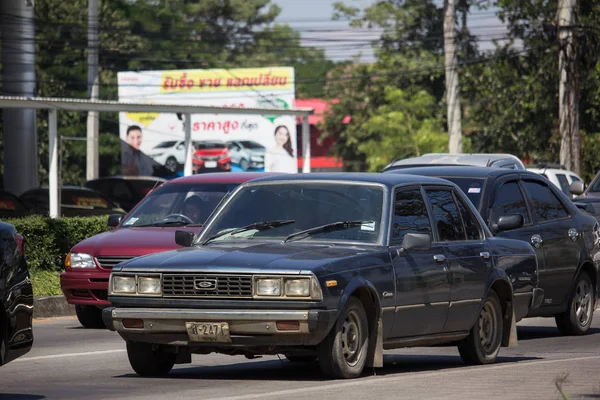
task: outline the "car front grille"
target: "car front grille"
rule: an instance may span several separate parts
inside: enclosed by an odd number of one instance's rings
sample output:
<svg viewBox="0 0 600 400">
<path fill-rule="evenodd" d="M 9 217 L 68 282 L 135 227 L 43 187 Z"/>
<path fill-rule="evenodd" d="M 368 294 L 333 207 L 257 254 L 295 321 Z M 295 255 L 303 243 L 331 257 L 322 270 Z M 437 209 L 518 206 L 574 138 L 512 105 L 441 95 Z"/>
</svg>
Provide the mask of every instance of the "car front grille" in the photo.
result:
<svg viewBox="0 0 600 400">
<path fill-rule="evenodd" d="M 212 274 L 202 275 L 180 274 L 163 274 L 163 297 L 181 297 L 214 298 L 219 297 L 226 298 L 252 298 L 252 275 L 220 275 Z"/>
<path fill-rule="evenodd" d="M 103 256 L 99 257 L 96 257 L 96 259 L 102 268 L 109 269 L 113 269 L 116 265 L 120 263 L 131 259 L 135 257 L 132 256 Z"/>
</svg>

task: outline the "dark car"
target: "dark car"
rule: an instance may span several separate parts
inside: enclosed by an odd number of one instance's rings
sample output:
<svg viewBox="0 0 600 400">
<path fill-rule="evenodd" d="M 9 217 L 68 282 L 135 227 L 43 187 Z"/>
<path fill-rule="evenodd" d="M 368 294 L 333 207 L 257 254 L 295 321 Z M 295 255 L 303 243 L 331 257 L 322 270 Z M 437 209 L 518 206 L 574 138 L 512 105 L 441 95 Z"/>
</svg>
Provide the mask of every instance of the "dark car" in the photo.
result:
<svg viewBox="0 0 600 400">
<path fill-rule="evenodd" d="M 554 317 L 559 330 L 564 334 L 582 334 L 587 332 L 592 322 L 593 313 L 596 307 L 598 288 L 598 245 L 600 226 L 593 217 L 580 211 L 564 193 L 543 176 L 529 171 L 513 171 L 499 168 L 451 167 L 438 168 L 425 167 L 385 171 L 390 174 L 397 173 L 441 177 L 457 184 L 467 195 L 496 236 L 522 240 L 531 244 L 535 249 L 539 263 L 539 286 L 544 290 L 545 298 L 541 307 L 530 312 L 529 317 Z"/>
<path fill-rule="evenodd" d="M 61 288 L 69 304 L 73 304 L 80 323 L 87 328 L 104 328 L 100 310 L 110 304 L 107 298 L 108 281 L 112 267 L 122 261 L 146 254 L 174 249 L 180 247 L 175 243 L 174 233 L 176 229 L 187 229 L 195 233 L 199 232 L 204 221 L 211 213 L 225 195 L 241 183 L 269 173 L 239 173 L 223 174 L 219 173 L 177 178 L 163 184 L 148 195 L 126 216 L 114 215 L 109 217 L 109 225 L 115 229 L 88 238 L 76 244 L 68 254 L 64 272 L 60 276 Z"/>
<path fill-rule="evenodd" d="M 501 168 L 525 170 L 526 168 L 523 162 L 516 156 L 509 154 L 473 153 L 429 153 L 421 156 L 397 160 L 389 164 L 385 169 L 395 169 L 411 167 L 426 166 L 452 166 L 456 165 L 475 166 L 490 168 Z"/>
<path fill-rule="evenodd" d="M 158 187 L 167 180 L 163 178 L 150 176 L 146 177 L 142 176 L 110 176 L 88 181 L 83 186 L 98 191 L 128 212 L 137 204 L 152 190 Z"/>
<path fill-rule="evenodd" d="M 34 340 L 32 327 L 33 307 L 33 293 L 31 281 L 24 254 L 24 239 L 11 224 L 0 222 L 0 362 L 1 366 L 29 352 Z"/>
<path fill-rule="evenodd" d="M 0 190 L 0 219 L 17 218 L 24 217 L 30 215 L 30 212 L 26 205 L 15 195 L 7 191 Z"/>
<path fill-rule="evenodd" d="M 351 378 L 359 376 L 365 366 L 382 367 L 384 349 L 450 343 L 457 345 L 466 364 L 494 363 L 501 346 L 507 346 L 516 340 L 514 324 L 540 302 L 535 253 L 526 242 L 493 238 L 474 208 L 455 184 L 439 179 L 383 174 L 321 174 L 292 174 L 258 179 L 241 185 L 222 202 L 195 241 L 192 232 L 175 232 L 177 242 L 190 248 L 153 254 L 119 264 L 112 272 L 108 295 L 112 306 L 103 311 L 104 323 L 126 340 L 130 364 L 139 375 L 159 375 L 168 373 L 175 363 L 191 362 L 191 353 L 206 354 L 213 352 L 251 356 L 259 354 L 283 354 L 291 361 L 319 361 L 322 372 L 334 377 Z"/>
</svg>

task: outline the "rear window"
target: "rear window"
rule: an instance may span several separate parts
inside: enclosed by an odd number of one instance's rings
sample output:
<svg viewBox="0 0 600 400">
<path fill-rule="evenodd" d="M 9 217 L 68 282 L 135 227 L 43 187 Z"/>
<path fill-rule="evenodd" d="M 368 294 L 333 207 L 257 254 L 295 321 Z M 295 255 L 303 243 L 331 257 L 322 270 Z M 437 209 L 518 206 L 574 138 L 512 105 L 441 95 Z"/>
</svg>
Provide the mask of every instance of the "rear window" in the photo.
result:
<svg viewBox="0 0 600 400">
<path fill-rule="evenodd" d="M 226 147 L 225 143 L 221 142 L 217 142 L 206 141 L 202 142 L 196 142 L 194 145 L 196 149 L 222 149 L 226 148 Z"/>
<path fill-rule="evenodd" d="M 485 179 L 481 178 L 454 177 L 453 177 L 440 177 L 456 184 L 467 196 L 473 205 L 478 209 L 481 200 L 484 183 L 485 183 Z"/>
</svg>

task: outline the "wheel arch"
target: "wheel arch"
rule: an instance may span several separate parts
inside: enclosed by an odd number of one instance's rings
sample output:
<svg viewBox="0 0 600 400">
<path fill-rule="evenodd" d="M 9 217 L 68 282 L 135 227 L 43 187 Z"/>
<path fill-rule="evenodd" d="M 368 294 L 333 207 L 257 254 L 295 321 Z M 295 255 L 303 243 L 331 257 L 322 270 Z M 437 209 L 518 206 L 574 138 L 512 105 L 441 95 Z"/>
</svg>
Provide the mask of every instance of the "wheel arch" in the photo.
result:
<svg viewBox="0 0 600 400">
<path fill-rule="evenodd" d="M 517 340 L 516 327 L 516 321 L 514 313 L 513 289 L 512 285 L 508 279 L 501 277 L 497 277 L 489 286 L 484 299 L 488 296 L 491 291 L 494 291 L 500 301 L 502 312 L 503 329 L 502 336 L 502 347 L 510 347 L 516 344 Z M 483 306 L 483 300 L 481 306 Z"/>
</svg>

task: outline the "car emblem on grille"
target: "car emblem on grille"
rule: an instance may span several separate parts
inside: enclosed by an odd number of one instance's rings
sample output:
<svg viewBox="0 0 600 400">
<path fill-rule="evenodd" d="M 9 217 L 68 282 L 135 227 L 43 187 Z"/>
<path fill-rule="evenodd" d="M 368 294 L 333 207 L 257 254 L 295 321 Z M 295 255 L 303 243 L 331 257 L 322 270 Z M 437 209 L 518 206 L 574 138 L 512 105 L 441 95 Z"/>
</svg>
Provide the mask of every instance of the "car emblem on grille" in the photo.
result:
<svg viewBox="0 0 600 400">
<path fill-rule="evenodd" d="M 217 286 L 217 280 L 215 279 L 197 279 L 195 280 L 194 281 L 194 287 L 196 290 L 211 291 L 216 290 Z"/>
</svg>

